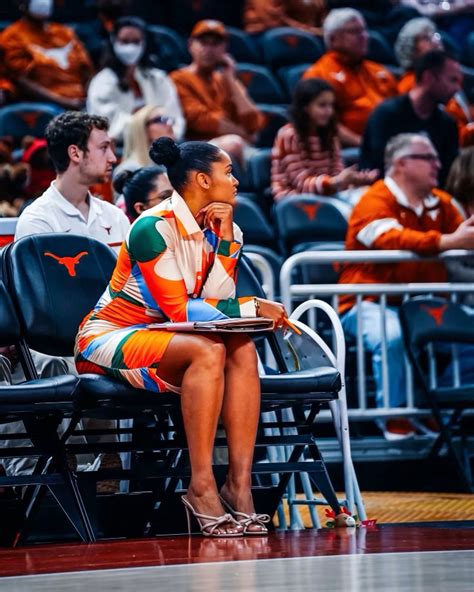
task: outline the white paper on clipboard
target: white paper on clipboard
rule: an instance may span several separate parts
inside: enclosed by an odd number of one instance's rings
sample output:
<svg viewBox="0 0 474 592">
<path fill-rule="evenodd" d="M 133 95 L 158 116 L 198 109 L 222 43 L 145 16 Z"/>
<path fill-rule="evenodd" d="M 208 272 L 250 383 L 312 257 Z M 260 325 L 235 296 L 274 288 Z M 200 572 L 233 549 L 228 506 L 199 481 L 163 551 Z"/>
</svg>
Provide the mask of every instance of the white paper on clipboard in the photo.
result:
<svg viewBox="0 0 474 592">
<path fill-rule="evenodd" d="M 146 328 L 165 330 L 173 332 L 226 332 L 233 333 L 240 332 L 244 333 L 269 331 L 273 330 L 274 323 L 272 319 L 257 317 L 246 317 L 242 318 L 223 319 L 211 321 L 177 322 L 155 323 L 151 324 Z"/>
</svg>

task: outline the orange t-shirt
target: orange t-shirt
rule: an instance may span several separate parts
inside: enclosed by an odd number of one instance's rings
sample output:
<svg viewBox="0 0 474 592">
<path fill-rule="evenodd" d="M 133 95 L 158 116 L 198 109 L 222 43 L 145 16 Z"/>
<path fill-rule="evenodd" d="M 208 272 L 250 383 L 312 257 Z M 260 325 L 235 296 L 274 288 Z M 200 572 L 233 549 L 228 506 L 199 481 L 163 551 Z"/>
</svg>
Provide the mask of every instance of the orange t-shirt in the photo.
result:
<svg viewBox="0 0 474 592">
<path fill-rule="evenodd" d="M 222 119 L 227 119 L 244 127 L 246 131 L 250 135 L 261 129 L 265 124 L 266 118 L 256 107 L 252 110 L 245 113 L 239 113 L 230 95 L 220 72 L 213 72 L 210 78 L 204 78 L 184 67 L 171 73 L 171 77 L 176 87 L 187 124 L 186 135 L 188 139 L 209 140 L 217 136 L 219 124 Z M 237 80 L 237 84 L 242 84 Z"/>
<path fill-rule="evenodd" d="M 433 189 L 432 194 L 426 200 L 418 213 L 401 199 L 397 199 L 383 180 L 379 180 L 370 187 L 354 208 L 350 217 L 345 246 L 346 250 L 404 250 L 413 251 L 422 255 L 438 254 L 441 235 L 454 232 L 463 220 L 461 214 L 452 202 L 451 196 L 441 190 Z M 442 282 L 447 280 L 446 270 L 443 263 L 423 262 L 376 264 L 364 263 L 345 264 L 338 283 L 345 284 L 363 284 L 425 282 Z M 340 313 L 345 312 L 355 304 L 355 297 L 343 294 L 340 298 Z M 376 299 L 369 296 L 368 300 Z"/>
<path fill-rule="evenodd" d="M 4 54 L 4 64 L 13 81 L 23 75 L 33 82 L 37 83 L 51 91 L 68 98 L 84 98 L 86 93 L 85 86 L 93 71 L 93 65 L 84 47 L 71 28 L 57 23 L 48 23 L 43 27 L 35 24 L 25 18 L 21 18 L 5 29 L 0 36 L 0 45 Z"/>
<path fill-rule="evenodd" d="M 454 95 L 446 105 L 446 112 L 454 118 L 457 122 L 460 135 L 462 136 L 464 127 L 468 124 L 474 121 L 474 109 L 473 105 L 469 104 L 464 107 L 460 104 Z M 415 75 L 413 71 L 407 71 L 399 81 L 398 84 L 398 90 L 399 94 L 406 94 L 415 86 L 416 80 Z"/>
<path fill-rule="evenodd" d="M 364 60 L 357 66 L 350 65 L 340 53 L 335 51 L 328 51 L 304 73 L 303 78 L 321 78 L 327 81 L 334 89 L 336 97 L 336 106 L 339 122 L 357 134 L 362 135 L 367 121 L 372 111 L 380 102 L 397 94 L 396 81 L 390 71 L 378 63 L 368 60 Z"/>
</svg>

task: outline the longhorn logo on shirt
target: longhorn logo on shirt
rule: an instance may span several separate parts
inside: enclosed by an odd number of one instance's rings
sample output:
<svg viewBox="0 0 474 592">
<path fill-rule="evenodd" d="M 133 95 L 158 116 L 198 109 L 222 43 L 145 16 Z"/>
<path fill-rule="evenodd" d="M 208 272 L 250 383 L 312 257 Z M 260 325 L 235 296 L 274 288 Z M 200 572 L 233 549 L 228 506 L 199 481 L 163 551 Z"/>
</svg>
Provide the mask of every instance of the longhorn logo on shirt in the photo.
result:
<svg viewBox="0 0 474 592">
<path fill-rule="evenodd" d="M 312 221 L 316 218 L 317 211 L 318 211 L 321 205 L 320 203 L 311 204 L 303 203 L 299 203 L 298 206 L 304 212 L 308 219 Z"/>
<path fill-rule="evenodd" d="M 65 266 L 68 272 L 71 277 L 76 277 L 76 266 L 84 255 L 88 255 L 87 251 L 83 251 L 72 257 L 59 257 L 53 253 L 47 252 L 44 253 L 45 256 L 48 256 L 54 259 L 60 264 Z"/>
<path fill-rule="evenodd" d="M 426 305 L 422 305 L 421 308 L 429 314 L 434 320 L 437 326 L 441 326 L 444 314 L 449 305 L 445 304 L 437 307 L 430 307 Z"/>
<path fill-rule="evenodd" d="M 106 233 L 110 236 L 111 231 L 112 227 L 113 226 L 108 226 L 110 227 L 102 227 L 108 232 Z"/>
</svg>

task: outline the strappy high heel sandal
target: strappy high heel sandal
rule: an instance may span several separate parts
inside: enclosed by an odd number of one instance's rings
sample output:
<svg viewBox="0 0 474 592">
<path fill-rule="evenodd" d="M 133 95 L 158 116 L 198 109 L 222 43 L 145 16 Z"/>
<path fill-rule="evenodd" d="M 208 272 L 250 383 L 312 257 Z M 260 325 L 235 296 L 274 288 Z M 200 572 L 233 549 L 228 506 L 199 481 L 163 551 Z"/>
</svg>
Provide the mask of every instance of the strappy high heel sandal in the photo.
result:
<svg viewBox="0 0 474 592">
<path fill-rule="evenodd" d="M 198 523 L 200 529 L 203 536 L 210 537 L 241 537 L 244 532 L 244 528 L 229 512 L 218 517 L 201 514 L 196 512 L 192 505 L 189 501 L 186 496 L 182 496 L 182 501 L 185 507 L 187 518 L 188 530 L 188 534 L 191 535 L 191 515 L 193 515 Z M 227 524 L 233 524 L 235 532 L 219 531 L 215 531 Z"/>
<path fill-rule="evenodd" d="M 261 514 L 253 513 L 249 514 L 237 511 L 220 495 L 220 499 L 225 509 L 229 510 L 229 511 L 238 523 L 243 527 L 243 535 L 260 536 L 268 534 L 268 528 L 264 525 L 270 522 L 271 518 L 268 514 Z M 255 525 L 259 529 L 253 530 L 248 528 Z"/>
</svg>

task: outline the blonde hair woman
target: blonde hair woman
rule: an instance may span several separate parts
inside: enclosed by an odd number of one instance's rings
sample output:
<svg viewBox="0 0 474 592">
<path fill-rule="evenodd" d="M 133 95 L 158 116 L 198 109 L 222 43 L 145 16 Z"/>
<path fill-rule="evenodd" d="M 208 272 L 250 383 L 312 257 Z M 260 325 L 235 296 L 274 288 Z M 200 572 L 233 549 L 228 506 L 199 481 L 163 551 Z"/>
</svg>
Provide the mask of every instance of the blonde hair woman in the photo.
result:
<svg viewBox="0 0 474 592">
<path fill-rule="evenodd" d="M 154 164 L 149 156 L 149 148 L 153 141 L 161 137 L 169 137 L 175 140 L 172 118 L 165 116 L 162 108 L 151 105 L 147 105 L 138 110 L 131 118 L 126 128 L 124 135 L 124 149 L 121 163 L 114 171 L 113 177 L 114 181 L 125 170 L 132 172 L 142 167 L 150 166 Z"/>
</svg>

